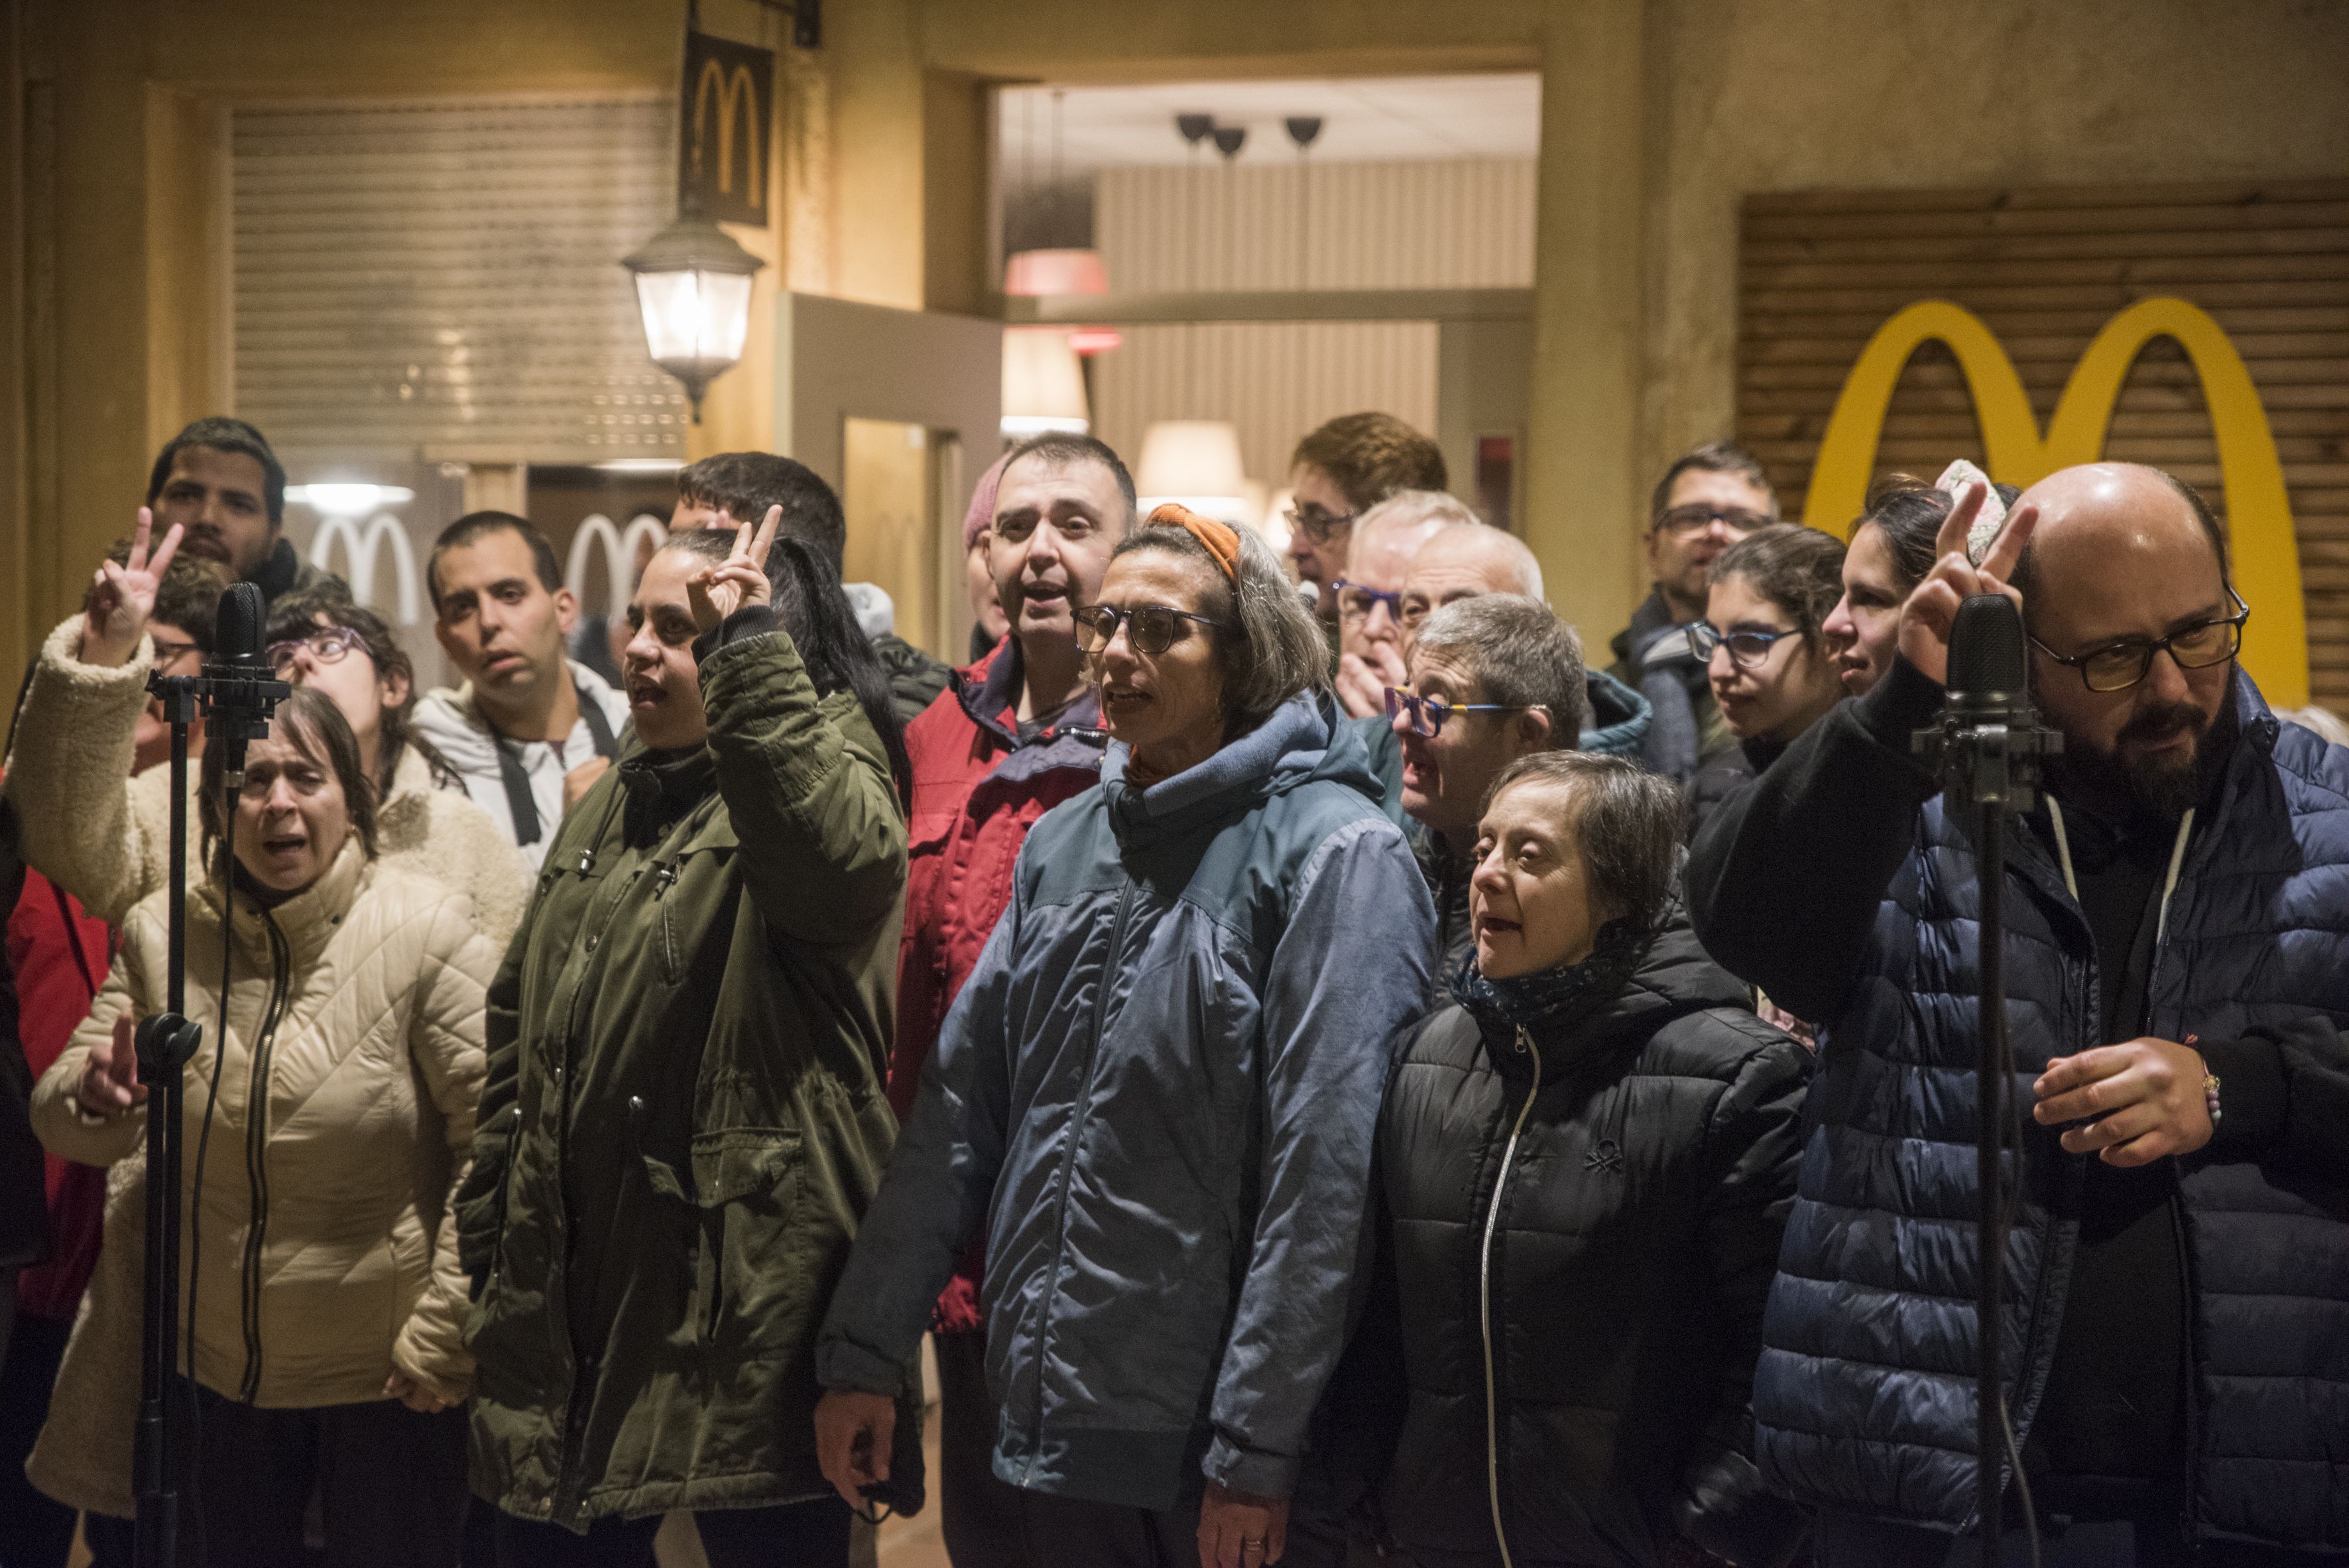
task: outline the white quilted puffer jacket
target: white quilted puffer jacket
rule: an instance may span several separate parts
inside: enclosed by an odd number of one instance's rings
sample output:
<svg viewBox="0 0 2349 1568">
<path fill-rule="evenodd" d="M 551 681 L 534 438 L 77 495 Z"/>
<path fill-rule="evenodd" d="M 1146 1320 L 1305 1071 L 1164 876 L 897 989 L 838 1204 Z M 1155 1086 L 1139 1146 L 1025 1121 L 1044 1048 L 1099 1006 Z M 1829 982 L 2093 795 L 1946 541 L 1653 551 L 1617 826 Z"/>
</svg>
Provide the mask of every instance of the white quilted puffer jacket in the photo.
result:
<svg viewBox="0 0 2349 1568">
<path fill-rule="evenodd" d="M 462 893 L 368 861 L 354 836 L 317 883 L 270 911 L 237 899 L 226 1037 L 201 1200 L 202 1246 L 194 1323 L 196 1378 L 220 1395 L 267 1408 L 313 1407 L 378 1400 L 394 1368 L 461 1396 L 471 1372 L 460 1338 L 468 1298 L 445 1201 L 467 1166 L 484 1061 L 482 1001 L 499 958 Z M 69 1343 L 50 1413 L 26 1471 L 42 1490 L 74 1506 L 129 1514 L 132 1408 L 111 1391 L 122 1363 L 137 1364 L 144 1203 L 138 1182 L 109 1181 L 100 1264 Z M 34 1126 L 49 1150 L 84 1163 L 112 1166 L 140 1149 L 144 1111 L 99 1121 L 78 1109 L 75 1090 L 90 1047 L 111 1036 L 116 1015 L 162 1009 L 166 949 L 165 895 L 155 893 L 130 910 L 114 967 L 87 1021 L 34 1091 Z M 222 934 L 216 882 L 189 897 L 188 1009 L 205 1038 L 185 1078 L 183 1167 L 189 1197 L 215 1057 Z"/>
</svg>

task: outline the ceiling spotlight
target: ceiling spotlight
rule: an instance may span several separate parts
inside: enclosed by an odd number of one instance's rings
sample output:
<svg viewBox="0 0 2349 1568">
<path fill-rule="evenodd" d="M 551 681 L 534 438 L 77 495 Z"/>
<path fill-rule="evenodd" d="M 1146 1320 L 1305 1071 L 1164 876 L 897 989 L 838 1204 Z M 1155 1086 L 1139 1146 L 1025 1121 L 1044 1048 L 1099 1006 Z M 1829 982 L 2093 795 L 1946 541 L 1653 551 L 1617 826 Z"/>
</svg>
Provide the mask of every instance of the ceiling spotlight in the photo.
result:
<svg viewBox="0 0 2349 1568">
<path fill-rule="evenodd" d="M 1228 160 L 1237 155 L 1246 141 L 1247 131 L 1246 127 L 1233 127 L 1216 126 L 1211 133 L 1218 152 Z"/>
<path fill-rule="evenodd" d="M 1213 116 L 1197 113 L 1183 113 L 1175 115 L 1174 121 L 1178 133 L 1186 143 L 1195 147 L 1214 130 Z"/>
<path fill-rule="evenodd" d="M 1288 136 L 1300 153 L 1317 139 L 1322 129 L 1323 121 L 1319 116 L 1308 117 L 1288 117 L 1284 122 Z"/>
</svg>

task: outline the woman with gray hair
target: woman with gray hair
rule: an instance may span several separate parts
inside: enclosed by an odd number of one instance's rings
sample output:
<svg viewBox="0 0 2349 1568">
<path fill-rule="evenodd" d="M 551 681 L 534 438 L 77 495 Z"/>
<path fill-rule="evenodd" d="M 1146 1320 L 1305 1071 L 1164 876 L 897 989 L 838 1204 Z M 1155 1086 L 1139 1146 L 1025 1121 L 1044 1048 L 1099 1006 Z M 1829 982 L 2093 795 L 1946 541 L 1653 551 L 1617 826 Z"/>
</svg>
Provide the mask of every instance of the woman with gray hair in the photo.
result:
<svg viewBox="0 0 2349 1568">
<path fill-rule="evenodd" d="M 1379 1515 L 1407 1562 L 1427 1564 L 1782 1564 L 1798 1543 L 1799 1517 L 1765 1491 L 1752 1456 L 1750 1393 L 1764 1305 L 1794 1188 L 1808 1052 L 1749 1011 L 1743 985 L 1708 960 L 1676 906 L 1681 804 L 1675 786 L 1623 758 L 1554 750 L 1525 757 L 1502 773 L 1481 814 L 1473 877 L 1474 954 L 1449 976 L 1452 999 L 1405 1042 L 1379 1124 L 1381 1220 L 1389 1260 L 1349 1375 L 1389 1376 L 1405 1390 L 1398 1428 L 1352 1431 L 1350 1440 L 1388 1445 Z"/>
<path fill-rule="evenodd" d="M 1419 1011 L 1433 935 L 1428 897 L 1399 830 L 1386 819 L 1360 735 L 1335 709 L 1320 635 L 1268 548 L 1253 535 L 1167 505 L 1122 542 L 1078 631 L 1111 738 L 1100 785 L 1048 812 L 1020 851 L 1012 901 L 949 1017 L 876 1202 L 866 1216 L 819 1341 L 818 1443 L 827 1476 L 853 1501 L 885 1481 L 895 1407 L 937 1294 L 968 1243 L 984 1239 L 988 1385 L 1001 1403 L 994 1470 L 1019 1487 L 1026 1556 L 1034 1564 L 1255 1567 L 1280 1557 L 1309 1419 L 1342 1346 L 1364 1245 L 1371 1147 L 1392 1037 Z"/>
</svg>

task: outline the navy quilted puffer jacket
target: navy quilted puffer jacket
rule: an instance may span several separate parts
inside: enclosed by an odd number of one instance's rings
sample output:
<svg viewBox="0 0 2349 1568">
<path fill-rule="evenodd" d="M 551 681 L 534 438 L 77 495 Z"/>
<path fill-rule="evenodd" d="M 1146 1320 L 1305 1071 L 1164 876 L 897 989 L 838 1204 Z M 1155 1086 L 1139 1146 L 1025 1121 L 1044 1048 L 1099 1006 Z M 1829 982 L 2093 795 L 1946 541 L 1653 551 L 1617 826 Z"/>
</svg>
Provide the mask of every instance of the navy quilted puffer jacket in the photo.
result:
<svg viewBox="0 0 2349 1568">
<path fill-rule="evenodd" d="M 1751 885 L 1786 851 L 1771 841 L 1846 821 L 1830 800 L 1795 800 L 1793 780 L 1837 772 L 1849 804 L 1872 789 L 1914 799 L 1926 795 L 1874 697 L 1841 707 L 1755 787 L 1754 803 L 1707 830 L 1689 872 L 1696 925 L 1713 955 L 1807 1016 L 1828 1017 L 1795 1211 L 1768 1310 L 1754 1389 L 1758 1460 L 1775 1487 L 1814 1506 L 1953 1530 L 1971 1528 L 1973 1513 L 1977 910 L 1973 851 L 1935 797 L 1917 810 L 1913 836 L 1868 928 L 1815 934 L 1857 954 L 1829 997 L 1813 974 L 1769 973 L 1786 939 L 1753 932 Z M 2341 1029 L 2349 1017 L 2349 752 L 2273 718 L 2247 677 L 2235 677 L 2240 738 L 2213 810 L 2195 825 L 2148 979 L 2149 1033 L 2168 1039 L 2272 1040 L 2291 1102 L 2282 1130 L 2249 1150 L 2216 1140 L 2178 1168 L 2192 1311 L 2194 1497 L 2181 1502 L 2201 1536 L 2349 1549 L 2349 1092 Z M 2019 1104 L 2048 1060 L 2099 1045 L 2095 957 L 2085 920 L 2035 834 L 2010 833 L 2007 965 Z M 2012 1238 L 2004 1359 L 2018 1443 L 2035 1418 L 2062 1322 L 2086 1157 L 2064 1154 L 2051 1130 L 2026 1124 L 2023 1188 Z"/>
</svg>

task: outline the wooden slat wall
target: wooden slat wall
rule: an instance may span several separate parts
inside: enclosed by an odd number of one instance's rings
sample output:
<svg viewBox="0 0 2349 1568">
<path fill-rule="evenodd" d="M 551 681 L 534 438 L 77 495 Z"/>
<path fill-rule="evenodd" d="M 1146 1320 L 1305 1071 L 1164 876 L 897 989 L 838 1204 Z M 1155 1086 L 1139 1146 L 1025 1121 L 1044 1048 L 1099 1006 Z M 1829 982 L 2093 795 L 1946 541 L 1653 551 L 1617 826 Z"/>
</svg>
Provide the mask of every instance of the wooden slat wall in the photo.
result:
<svg viewBox="0 0 2349 1568">
<path fill-rule="evenodd" d="M 1742 214 L 1738 437 L 1767 463 L 1789 515 L 1797 516 L 1837 393 L 1870 335 L 1894 312 L 1922 298 L 1948 298 L 1979 315 L 2013 356 L 2043 429 L 2078 356 L 2112 315 L 2142 298 L 2174 294 L 2203 308 L 2229 333 L 2258 387 L 2278 444 L 2300 541 L 2314 697 L 2337 708 L 2349 703 L 2349 180 L 2275 183 L 1888 192 L 1810 192 L 1748 197 Z M 2168 468 L 2224 511 L 2216 448 L 2198 381 L 2181 348 L 2162 338 L 2140 356 L 2116 406 L 2106 454 Z M 1929 343 L 1909 363 L 1889 406 L 1877 469 L 1933 475 L 1953 457 L 1985 458 L 1971 400 L 1952 355 Z"/>
</svg>

